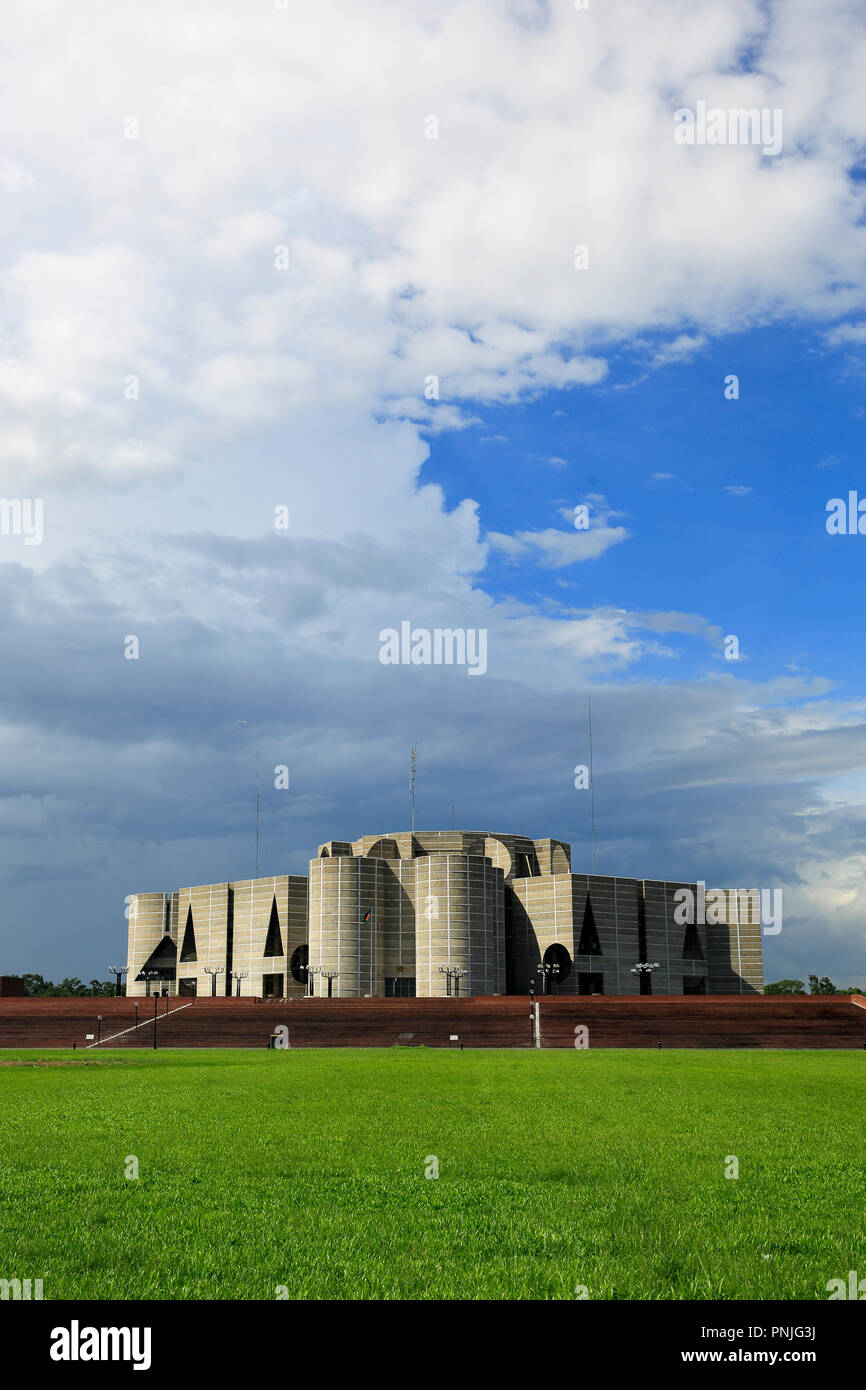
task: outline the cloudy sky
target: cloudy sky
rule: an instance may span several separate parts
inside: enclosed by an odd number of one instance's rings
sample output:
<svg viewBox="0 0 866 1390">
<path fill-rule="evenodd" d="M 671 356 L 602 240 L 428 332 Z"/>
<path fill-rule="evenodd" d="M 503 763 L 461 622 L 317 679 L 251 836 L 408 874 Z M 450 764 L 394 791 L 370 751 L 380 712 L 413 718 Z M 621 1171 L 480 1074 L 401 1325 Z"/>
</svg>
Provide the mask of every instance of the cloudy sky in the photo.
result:
<svg viewBox="0 0 866 1390">
<path fill-rule="evenodd" d="M 856 0 L 671 1 L 563 0 L 152 0 L 146 5 L 31 0 L 6 15 L 0 86 L 0 495 L 43 505 L 41 544 L 9 518 L 0 537 L 2 893 L 0 971 L 100 977 L 125 958 L 124 896 L 252 874 L 256 770 L 262 774 L 262 873 L 303 872 L 318 843 L 408 826 L 407 749 L 418 745 L 417 825 L 485 829 L 570 839 L 575 869 L 590 867 L 589 793 L 574 788 L 574 767 L 587 761 L 586 702 L 592 692 L 599 872 L 784 890 L 784 930 L 765 940 L 766 977 L 828 973 L 840 984 L 866 983 L 866 710 L 861 612 L 866 537 L 827 534 L 827 501 L 862 490 L 866 326 L 864 180 L 866 6 Z M 487 630 L 487 668 L 381 664 L 379 633 L 401 625 Z M 679 143 L 675 111 L 779 111 L 781 153 L 750 143 Z M 290 768 L 289 789 L 274 787 L 277 766 Z"/>
</svg>

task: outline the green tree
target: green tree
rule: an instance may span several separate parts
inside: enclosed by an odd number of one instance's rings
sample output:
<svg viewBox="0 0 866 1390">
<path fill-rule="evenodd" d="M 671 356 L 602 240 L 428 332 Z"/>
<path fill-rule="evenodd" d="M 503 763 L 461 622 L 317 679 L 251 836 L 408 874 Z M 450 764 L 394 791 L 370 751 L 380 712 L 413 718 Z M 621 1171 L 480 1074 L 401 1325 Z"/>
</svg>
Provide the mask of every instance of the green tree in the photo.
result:
<svg viewBox="0 0 866 1390">
<path fill-rule="evenodd" d="M 77 977 L 67 978 L 57 984 L 34 973 L 27 973 L 22 976 L 24 984 L 25 995 L 32 997 L 104 997 L 114 994 L 115 988 L 113 981 L 91 980 L 87 986 Z"/>
<path fill-rule="evenodd" d="M 806 992 L 804 981 L 793 979 L 783 979 L 778 981 L 766 984 L 764 987 L 764 993 L 773 995 L 778 994 L 789 994 L 804 995 Z"/>
<path fill-rule="evenodd" d="M 811 995 L 836 995 L 836 988 L 832 981 L 827 977 L 818 977 L 810 974 L 808 977 L 810 990 Z"/>
<path fill-rule="evenodd" d="M 49 992 L 49 982 L 46 982 L 41 975 L 33 973 L 28 973 L 21 976 L 23 982 L 25 995 L 32 997 L 43 996 Z"/>
</svg>

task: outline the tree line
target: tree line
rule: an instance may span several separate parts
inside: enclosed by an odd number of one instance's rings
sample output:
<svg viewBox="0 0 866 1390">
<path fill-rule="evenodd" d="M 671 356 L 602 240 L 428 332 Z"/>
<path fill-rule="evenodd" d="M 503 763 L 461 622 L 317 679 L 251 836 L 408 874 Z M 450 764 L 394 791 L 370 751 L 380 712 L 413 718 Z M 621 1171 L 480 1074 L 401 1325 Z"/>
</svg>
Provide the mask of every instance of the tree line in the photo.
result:
<svg viewBox="0 0 866 1390">
<path fill-rule="evenodd" d="M 115 995 L 115 981 L 91 980 L 86 986 L 78 977 L 67 978 L 56 984 L 50 980 L 46 980 L 39 974 L 30 973 L 22 975 L 25 995 L 33 997 L 39 996 L 72 997 L 101 997 Z"/>
<path fill-rule="evenodd" d="M 808 975 L 808 991 L 805 982 L 798 979 L 784 979 L 764 985 L 764 994 L 815 995 L 835 995 L 866 994 L 866 990 L 856 986 L 837 988 L 828 977 L 818 977 L 814 975 Z"/>
</svg>

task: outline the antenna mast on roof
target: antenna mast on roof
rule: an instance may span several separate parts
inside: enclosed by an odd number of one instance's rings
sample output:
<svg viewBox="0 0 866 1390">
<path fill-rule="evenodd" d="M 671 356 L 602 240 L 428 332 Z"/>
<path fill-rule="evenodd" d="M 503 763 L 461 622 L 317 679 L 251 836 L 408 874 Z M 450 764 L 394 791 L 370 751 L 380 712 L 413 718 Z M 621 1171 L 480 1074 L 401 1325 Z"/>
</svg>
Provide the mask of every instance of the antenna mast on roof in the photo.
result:
<svg viewBox="0 0 866 1390">
<path fill-rule="evenodd" d="M 255 878 L 258 879 L 259 873 L 259 834 L 260 812 L 260 775 L 258 771 L 256 774 L 256 853 Z"/>
<path fill-rule="evenodd" d="M 589 758 L 590 783 L 591 799 L 591 853 L 592 871 L 595 875 L 596 867 L 595 834 L 595 814 L 594 791 L 593 758 L 591 700 L 591 696 L 588 697 Z"/>
<path fill-rule="evenodd" d="M 413 836 L 415 831 L 415 778 L 416 756 L 416 749 L 414 745 L 410 750 L 409 788 L 411 799 L 411 828 Z"/>
</svg>

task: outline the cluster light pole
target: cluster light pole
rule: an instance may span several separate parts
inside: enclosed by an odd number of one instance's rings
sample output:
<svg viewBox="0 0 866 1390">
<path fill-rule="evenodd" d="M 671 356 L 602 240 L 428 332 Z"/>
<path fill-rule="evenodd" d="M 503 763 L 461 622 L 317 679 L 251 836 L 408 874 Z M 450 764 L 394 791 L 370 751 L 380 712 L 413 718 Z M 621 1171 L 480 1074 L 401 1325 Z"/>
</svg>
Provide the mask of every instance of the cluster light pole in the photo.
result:
<svg viewBox="0 0 866 1390">
<path fill-rule="evenodd" d="M 446 991 L 447 997 L 451 997 L 451 992 L 452 980 L 454 983 L 454 996 L 459 998 L 460 980 L 463 977 L 468 976 L 469 972 L 468 967 L 453 966 L 449 964 L 438 967 L 439 973 L 446 974 Z"/>
<path fill-rule="evenodd" d="M 543 976 L 543 991 L 546 996 L 553 992 L 552 987 L 559 975 L 560 967 L 558 963 L 543 964 L 543 963 L 538 966 L 538 972 Z"/>
<path fill-rule="evenodd" d="M 217 977 L 224 972 L 224 967 L 211 968 L 206 965 L 204 968 L 205 974 L 212 977 L 211 997 L 215 997 L 217 992 Z"/>
<path fill-rule="evenodd" d="M 115 993 L 116 996 L 121 996 L 122 992 L 122 978 L 128 971 L 128 966 L 119 968 L 109 967 L 109 973 L 113 974 L 116 978 Z"/>
<path fill-rule="evenodd" d="M 641 993 L 644 993 L 644 981 L 646 981 L 648 987 L 646 992 L 651 994 L 652 986 L 651 984 L 653 972 L 661 967 L 658 962 L 639 962 L 631 968 L 630 973 L 634 974 L 639 978 L 641 986 Z"/>
</svg>

